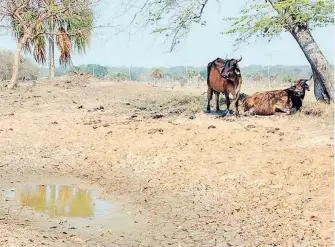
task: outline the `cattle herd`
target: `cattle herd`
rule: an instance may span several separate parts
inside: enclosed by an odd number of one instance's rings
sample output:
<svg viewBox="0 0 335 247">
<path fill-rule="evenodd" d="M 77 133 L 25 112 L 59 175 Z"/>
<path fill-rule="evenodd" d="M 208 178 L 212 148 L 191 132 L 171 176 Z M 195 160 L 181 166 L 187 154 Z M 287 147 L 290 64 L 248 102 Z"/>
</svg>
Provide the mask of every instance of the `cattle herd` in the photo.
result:
<svg viewBox="0 0 335 247">
<path fill-rule="evenodd" d="M 227 115 L 231 114 L 229 94 L 233 94 L 233 105 L 235 108 L 235 116 L 239 116 L 239 100 L 241 100 L 244 108 L 244 115 L 272 115 L 278 112 L 289 114 L 293 114 L 301 108 L 305 93 L 305 92 L 310 90 L 308 83 L 312 78 L 312 76 L 308 79 L 298 79 L 294 85 L 286 89 L 261 92 L 258 92 L 250 96 L 240 93 L 242 82 L 241 72 L 238 63 L 242 60 L 242 56 L 240 59 L 226 59 L 218 58 L 211 62 L 207 66 L 207 84 L 208 88 L 207 93 L 207 112 L 211 112 L 210 102 L 214 93 L 216 97 L 216 111 L 220 112 L 219 103 L 219 96 L 221 92 L 224 96 L 225 95 L 227 107 Z"/>
</svg>

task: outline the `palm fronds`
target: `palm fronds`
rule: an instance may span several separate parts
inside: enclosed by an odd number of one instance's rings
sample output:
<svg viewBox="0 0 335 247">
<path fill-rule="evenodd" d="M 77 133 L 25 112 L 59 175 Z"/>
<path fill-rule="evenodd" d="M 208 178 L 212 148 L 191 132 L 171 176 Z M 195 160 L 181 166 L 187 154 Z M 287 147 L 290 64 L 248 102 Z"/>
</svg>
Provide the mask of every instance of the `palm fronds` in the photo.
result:
<svg viewBox="0 0 335 247">
<path fill-rule="evenodd" d="M 55 42 L 60 51 L 59 64 L 64 66 L 71 65 L 71 55 L 74 50 L 80 53 L 85 53 L 88 47 L 89 49 L 93 26 L 93 13 L 91 9 L 87 9 L 84 11 L 80 11 L 80 13 L 75 13 L 71 12 L 71 14 L 64 13 L 53 16 L 48 20 L 46 20 L 35 27 L 33 33 L 39 34 L 33 40 L 29 38 L 24 47 L 24 52 L 32 53 L 36 61 L 36 62 L 44 64 L 47 59 L 47 40 L 56 36 Z M 30 8 L 37 8 L 42 5 L 48 4 L 50 8 L 53 8 L 60 4 L 65 5 L 67 4 L 66 0 L 60 0 L 55 3 L 55 0 L 28 0 L 26 5 L 27 10 L 23 17 L 25 21 L 31 21 L 37 17 L 33 15 L 34 11 L 29 11 Z M 18 41 L 23 37 L 24 33 L 19 24 L 14 21 L 14 19 L 12 20 L 13 34 Z"/>
<path fill-rule="evenodd" d="M 63 27 L 61 27 L 58 29 L 58 33 L 56 37 L 56 43 L 59 48 L 61 52 L 60 58 L 59 59 L 59 63 L 62 65 L 66 66 L 70 64 L 71 64 L 71 45 L 72 45 L 70 36 L 69 35 Z"/>
</svg>

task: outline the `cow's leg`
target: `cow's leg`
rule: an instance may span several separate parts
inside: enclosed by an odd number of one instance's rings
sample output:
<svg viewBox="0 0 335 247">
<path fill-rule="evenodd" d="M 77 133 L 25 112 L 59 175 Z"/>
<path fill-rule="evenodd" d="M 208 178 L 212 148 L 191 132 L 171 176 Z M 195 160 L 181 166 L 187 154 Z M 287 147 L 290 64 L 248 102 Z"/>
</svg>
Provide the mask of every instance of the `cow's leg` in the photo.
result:
<svg viewBox="0 0 335 247">
<path fill-rule="evenodd" d="M 243 115 L 245 116 L 249 116 L 256 115 L 256 112 L 254 108 L 250 108 L 250 109 L 244 112 Z"/>
<path fill-rule="evenodd" d="M 208 86 L 207 94 L 207 98 L 208 102 L 207 107 L 207 111 L 208 113 L 211 112 L 210 106 L 210 102 L 212 98 L 213 93 L 213 89 L 209 87 Z"/>
<path fill-rule="evenodd" d="M 239 117 L 239 108 L 238 110 L 240 95 L 240 91 L 242 82 L 243 81 L 239 80 L 239 83 L 237 88 L 235 92 L 234 90 L 234 94 L 235 100 L 234 98 L 235 112 L 235 116 L 238 117 Z"/>
<path fill-rule="evenodd" d="M 215 91 L 214 94 L 215 92 L 216 100 L 216 111 L 219 112 L 220 112 L 219 100 L 220 92 Z"/>
<path fill-rule="evenodd" d="M 227 114 L 225 115 L 229 116 L 230 114 L 230 104 L 231 104 L 229 96 L 229 92 L 225 92 L 225 96 L 227 108 Z"/>
<path fill-rule="evenodd" d="M 292 113 L 291 109 L 287 106 L 279 106 L 281 107 L 276 107 L 275 109 L 275 113 L 277 112 L 281 112 L 287 114 L 287 115 L 291 115 Z"/>
<path fill-rule="evenodd" d="M 240 94 L 238 91 L 235 96 L 235 102 L 234 100 L 235 110 L 235 116 L 238 117 L 239 117 L 239 109 L 238 108 L 239 104 L 239 100 Z"/>
</svg>

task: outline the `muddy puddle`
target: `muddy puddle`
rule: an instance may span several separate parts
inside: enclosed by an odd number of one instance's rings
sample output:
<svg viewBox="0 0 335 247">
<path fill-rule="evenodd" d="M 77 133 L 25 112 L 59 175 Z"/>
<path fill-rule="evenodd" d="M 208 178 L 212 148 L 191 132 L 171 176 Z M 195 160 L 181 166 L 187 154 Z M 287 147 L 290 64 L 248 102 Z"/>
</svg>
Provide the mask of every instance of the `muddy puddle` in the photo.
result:
<svg viewBox="0 0 335 247">
<path fill-rule="evenodd" d="M 46 213 L 51 217 L 77 217 L 88 218 L 96 220 L 104 217 L 108 217 L 112 210 L 112 205 L 110 202 L 98 199 L 97 194 L 90 190 L 85 189 L 81 189 L 71 185 L 65 185 L 57 184 L 47 185 L 41 184 L 43 185 L 21 185 L 13 189 L 9 189 L 5 194 L 5 199 L 14 201 L 22 206 L 27 206 L 40 213 Z"/>
<path fill-rule="evenodd" d="M 116 202 L 101 199 L 100 196 L 101 189 L 96 186 L 82 184 L 79 180 L 60 178 L 62 179 L 46 179 L 38 181 L 27 181 L 11 182 L 9 188 L 2 188 L 2 192 L 3 202 L 0 202 L 0 213 L 10 219 L 17 219 L 36 223 L 43 227 L 62 229 L 76 229 L 82 232 L 86 231 L 90 232 L 102 229 L 106 231 L 126 231 L 130 229 L 133 221 L 131 216 L 124 212 L 118 206 Z"/>
</svg>

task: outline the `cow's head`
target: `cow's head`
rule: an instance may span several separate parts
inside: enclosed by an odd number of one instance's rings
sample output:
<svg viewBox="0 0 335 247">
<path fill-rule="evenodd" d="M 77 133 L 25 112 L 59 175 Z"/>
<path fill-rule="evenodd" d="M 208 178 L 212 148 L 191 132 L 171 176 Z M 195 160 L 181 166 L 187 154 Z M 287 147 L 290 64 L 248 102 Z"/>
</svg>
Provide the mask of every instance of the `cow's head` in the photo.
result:
<svg viewBox="0 0 335 247">
<path fill-rule="evenodd" d="M 236 75 L 234 76 L 240 77 L 241 75 L 240 69 L 238 63 L 242 60 L 242 56 L 241 55 L 240 59 L 228 59 L 224 61 L 224 67 L 222 75 L 229 78 L 232 75 Z"/>
<path fill-rule="evenodd" d="M 310 91 L 310 89 L 309 84 L 313 76 L 313 75 L 308 79 L 301 79 L 297 80 L 295 87 L 294 94 L 295 95 L 299 97 L 304 96 L 305 94 L 305 90 Z"/>
</svg>

